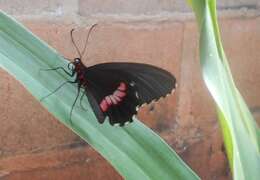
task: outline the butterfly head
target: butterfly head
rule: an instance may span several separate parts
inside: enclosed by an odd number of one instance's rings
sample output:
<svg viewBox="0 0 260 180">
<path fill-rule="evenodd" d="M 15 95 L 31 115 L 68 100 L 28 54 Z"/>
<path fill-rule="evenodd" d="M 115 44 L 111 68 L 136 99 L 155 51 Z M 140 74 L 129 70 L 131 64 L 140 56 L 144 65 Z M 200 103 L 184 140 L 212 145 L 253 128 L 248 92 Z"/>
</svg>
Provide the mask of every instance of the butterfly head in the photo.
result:
<svg viewBox="0 0 260 180">
<path fill-rule="evenodd" d="M 80 58 L 75 58 L 72 63 L 74 66 L 74 68 L 75 70 L 80 69 L 84 66 Z"/>
<path fill-rule="evenodd" d="M 81 59 L 79 58 L 75 58 L 73 61 L 73 65 L 76 66 L 80 64 L 81 64 Z"/>
<path fill-rule="evenodd" d="M 84 67 L 83 63 L 82 63 L 80 58 L 75 58 L 73 61 L 68 64 L 68 69 L 69 69 L 73 72 L 75 72 L 81 69 L 83 68 L 81 67 Z"/>
</svg>

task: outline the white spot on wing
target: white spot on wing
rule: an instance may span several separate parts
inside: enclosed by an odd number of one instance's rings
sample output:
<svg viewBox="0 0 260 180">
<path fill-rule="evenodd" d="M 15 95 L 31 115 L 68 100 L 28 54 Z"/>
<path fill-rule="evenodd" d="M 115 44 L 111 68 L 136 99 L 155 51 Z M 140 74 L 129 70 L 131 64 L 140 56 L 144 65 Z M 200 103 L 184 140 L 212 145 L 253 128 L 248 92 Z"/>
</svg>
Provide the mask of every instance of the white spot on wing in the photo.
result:
<svg viewBox="0 0 260 180">
<path fill-rule="evenodd" d="M 135 93 L 136 98 L 139 99 L 139 95 L 137 91 Z"/>
<path fill-rule="evenodd" d="M 120 124 L 119 123 L 116 123 L 112 125 L 118 127 Z"/>
<path fill-rule="evenodd" d="M 138 105 L 136 108 L 136 111 L 140 110 L 139 109 Z"/>
<path fill-rule="evenodd" d="M 131 81 L 130 84 L 130 86 L 133 86 L 131 87 L 135 86 L 135 82 Z"/>
</svg>

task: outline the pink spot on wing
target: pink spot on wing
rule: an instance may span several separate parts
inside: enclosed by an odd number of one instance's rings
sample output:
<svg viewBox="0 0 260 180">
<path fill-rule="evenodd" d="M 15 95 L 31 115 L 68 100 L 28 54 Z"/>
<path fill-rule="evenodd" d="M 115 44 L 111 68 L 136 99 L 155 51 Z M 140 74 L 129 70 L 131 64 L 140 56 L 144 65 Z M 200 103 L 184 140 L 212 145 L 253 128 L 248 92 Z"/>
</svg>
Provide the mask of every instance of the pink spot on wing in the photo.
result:
<svg viewBox="0 0 260 180">
<path fill-rule="evenodd" d="M 126 92 L 122 92 L 122 91 L 117 90 L 112 94 L 118 97 L 122 98 L 126 96 Z"/>
<path fill-rule="evenodd" d="M 117 89 L 121 91 L 125 91 L 127 88 L 126 84 L 123 82 L 122 81 Z"/>
<path fill-rule="evenodd" d="M 120 82 L 119 86 L 117 88 L 113 93 L 113 94 L 105 96 L 102 100 L 99 106 L 100 106 L 101 111 L 104 112 L 108 111 L 110 107 L 114 105 L 115 106 L 119 104 L 127 94 L 125 91 L 127 90 L 127 86 L 124 82 Z"/>
<path fill-rule="evenodd" d="M 108 109 L 110 105 L 109 105 L 105 99 L 103 99 L 100 104 L 100 107 L 103 112 L 106 112 Z"/>
<path fill-rule="evenodd" d="M 115 106 L 117 103 L 117 101 L 113 95 L 110 95 L 109 97 Z"/>
<path fill-rule="evenodd" d="M 117 102 L 121 102 L 123 100 L 121 98 L 113 94 L 112 97 L 113 95 L 113 97 Z"/>
<path fill-rule="evenodd" d="M 106 95 L 105 100 L 109 106 L 113 104 L 113 103 L 109 96 L 107 96 Z"/>
</svg>

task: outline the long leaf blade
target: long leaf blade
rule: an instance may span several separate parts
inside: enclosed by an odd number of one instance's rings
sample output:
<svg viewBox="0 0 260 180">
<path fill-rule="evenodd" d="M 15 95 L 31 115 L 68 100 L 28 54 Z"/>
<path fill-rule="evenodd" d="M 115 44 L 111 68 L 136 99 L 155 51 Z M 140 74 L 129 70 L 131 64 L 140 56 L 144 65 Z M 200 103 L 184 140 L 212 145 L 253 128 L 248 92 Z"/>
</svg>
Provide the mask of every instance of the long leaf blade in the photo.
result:
<svg viewBox="0 0 260 180">
<path fill-rule="evenodd" d="M 222 128 L 223 134 L 231 169 L 235 180 L 244 180 L 249 179 L 256 180 L 260 178 L 260 173 L 259 134 L 259 129 L 251 114 L 242 97 L 237 89 L 233 80 L 225 54 L 222 46 L 216 15 L 216 4 L 215 0 L 190 0 L 189 2 L 192 6 L 197 18 L 201 36 L 200 37 L 200 58 L 203 76 L 205 82 L 217 105 L 218 110 L 218 114 Z"/>
</svg>

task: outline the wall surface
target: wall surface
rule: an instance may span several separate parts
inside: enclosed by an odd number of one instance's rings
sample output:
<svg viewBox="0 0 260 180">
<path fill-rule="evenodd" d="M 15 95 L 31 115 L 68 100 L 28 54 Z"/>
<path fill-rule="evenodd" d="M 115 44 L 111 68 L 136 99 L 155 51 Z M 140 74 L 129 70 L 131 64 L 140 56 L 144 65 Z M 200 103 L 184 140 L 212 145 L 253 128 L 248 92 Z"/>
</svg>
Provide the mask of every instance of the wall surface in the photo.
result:
<svg viewBox="0 0 260 180">
<path fill-rule="evenodd" d="M 135 0 L 128 1 L 116 0 L 103 1 L 99 0 L 54 0 L 50 1 L 16 0 L 0 0 L 0 6 L 2 10 L 13 15 L 34 33 L 56 49 L 66 57 L 72 58 L 76 56 L 76 52 L 71 43 L 69 33 L 72 28 L 76 28 L 77 41 L 82 48 L 83 44 L 82 40 L 91 24 L 95 23 L 99 24 L 91 36 L 87 54 L 83 60 L 86 65 L 109 61 L 128 61 L 148 63 L 165 69 L 173 73 L 177 78 L 179 86 L 176 93 L 156 103 L 141 109 L 138 116 L 146 124 L 152 128 L 164 138 L 192 168 L 204 180 L 230 180 L 231 176 L 224 151 L 221 134 L 217 120 L 214 104 L 202 80 L 198 57 L 198 31 L 190 9 L 183 0 L 143 0 L 142 2 Z M 96 152 L 87 144 L 61 124 L 50 114 L 12 77 L 0 68 L 0 103 L 0 124 L 0 179 L 9 180 L 25 180 L 30 179 L 39 180 L 53 179 L 57 180 L 88 179 L 122 179 L 118 173 Z M 259 0 L 218 0 L 221 31 L 224 45 L 236 83 L 238 87 L 251 109 L 256 119 L 260 119 L 260 50 L 260 4 Z"/>
</svg>

